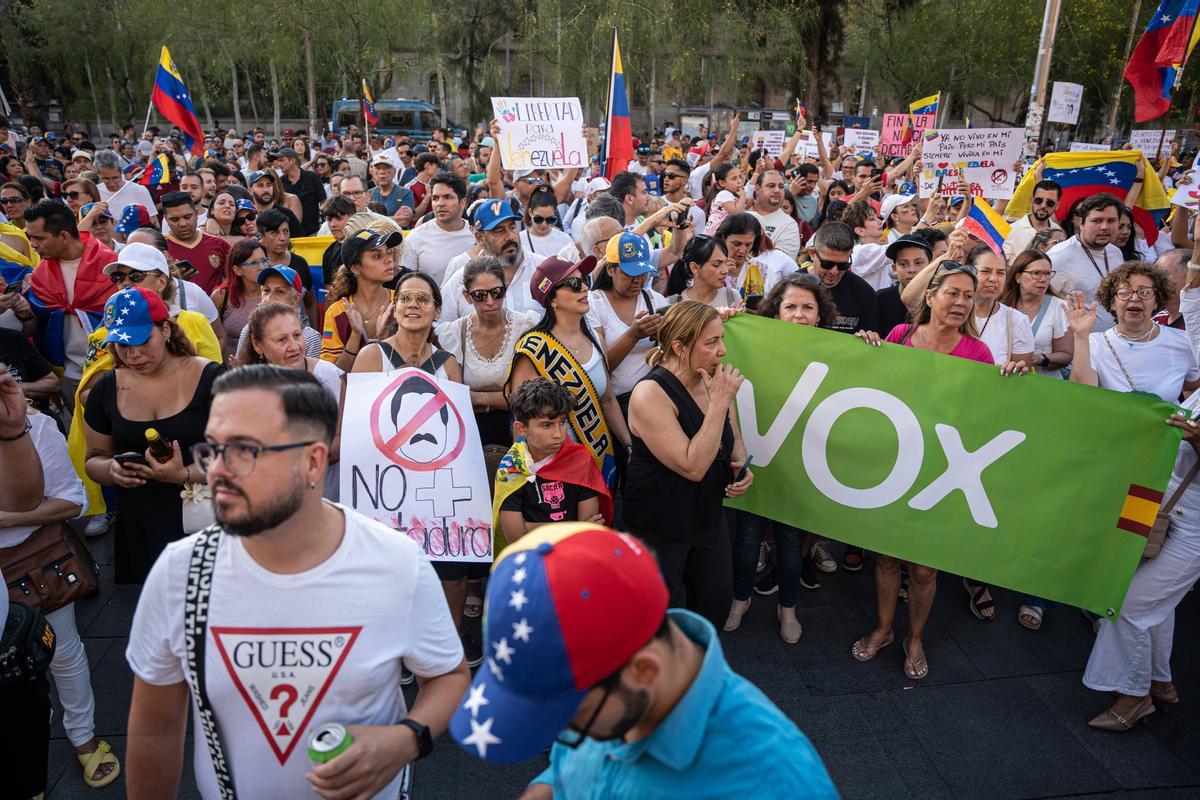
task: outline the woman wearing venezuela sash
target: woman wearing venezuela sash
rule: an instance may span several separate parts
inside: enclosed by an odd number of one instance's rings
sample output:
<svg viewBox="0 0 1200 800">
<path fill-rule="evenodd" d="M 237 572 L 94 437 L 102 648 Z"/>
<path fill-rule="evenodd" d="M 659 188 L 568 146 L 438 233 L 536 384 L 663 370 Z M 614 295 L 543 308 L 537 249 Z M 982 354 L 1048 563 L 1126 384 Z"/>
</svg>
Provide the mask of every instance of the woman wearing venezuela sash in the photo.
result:
<svg viewBox="0 0 1200 800">
<path fill-rule="evenodd" d="M 630 435 L 609 381 L 604 345 L 591 331 L 584 318 L 588 310 L 588 287 L 584 277 L 592 271 L 596 262 L 592 255 L 574 264 L 554 257 L 544 260 L 535 271 L 530 283 L 531 296 L 546 309 L 541 321 L 518 340 L 504 391 L 506 399 L 526 381 L 541 377 L 563 385 L 575 395 L 576 405 L 568 417 L 571 438 L 588 447 L 608 487 L 612 490 L 616 480 L 615 446 L 630 448 Z"/>
</svg>

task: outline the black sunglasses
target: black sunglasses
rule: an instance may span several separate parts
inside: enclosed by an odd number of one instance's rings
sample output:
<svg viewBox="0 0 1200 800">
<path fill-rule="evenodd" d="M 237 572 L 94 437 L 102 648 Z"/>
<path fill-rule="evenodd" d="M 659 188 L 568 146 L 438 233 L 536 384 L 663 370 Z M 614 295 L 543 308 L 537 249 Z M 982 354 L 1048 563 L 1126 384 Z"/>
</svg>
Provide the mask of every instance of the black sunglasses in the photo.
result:
<svg viewBox="0 0 1200 800">
<path fill-rule="evenodd" d="M 472 290 L 467 293 L 471 299 L 477 302 L 484 302 L 489 295 L 496 300 L 501 300 L 506 294 L 507 290 L 507 286 L 498 286 L 488 289 L 480 289 Z"/>
<path fill-rule="evenodd" d="M 547 217 L 543 217 L 539 215 L 531 215 L 531 221 L 535 224 L 553 224 L 557 223 L 558 216 L 554 215 Z"/>
<path fill-rule="evenodd" d="M 118 286 L 127 281 L 132 284 L 138 285 L 145 281 L 152 273 L 133 270 L 126 272 L 120 272 L 116 271 L 110 274 L 110 279 L 113 284 Z"/>
<path fill-rule="evenodd" d="M 564 288 L 577 293 L 586 290 L 588 285 L 584 278 L 577 276 L 571 276 L 555 284 L 555 288 Z"/>
<path fill-rule="evenodd" d="M 839 271 L 846 271 L 850 269 L 852 265 L 852 261 L 848 260 L 843 262 L 824 259 L 823 257 L 817 256 L 816 259 L 821 268 L 828 270 L 835 269 Z"/>
</svg>

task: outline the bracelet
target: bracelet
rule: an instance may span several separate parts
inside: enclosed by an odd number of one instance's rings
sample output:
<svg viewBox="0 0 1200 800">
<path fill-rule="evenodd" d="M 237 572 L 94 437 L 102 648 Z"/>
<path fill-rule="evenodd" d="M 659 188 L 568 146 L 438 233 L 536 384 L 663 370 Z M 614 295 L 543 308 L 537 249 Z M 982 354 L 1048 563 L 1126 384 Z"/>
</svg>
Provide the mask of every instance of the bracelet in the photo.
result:
<svg viewBox="0 0 1200 800">
<path fill-rule="evenodd" d="M 27 418 L 25 429 L 15 436 L 9 437 L 0 437 L 0 442 L 10 442 L 18 440 L 28 435 L 31 428 L 31 424 Z"/>
<path fill-rule="evenodd" d="M 1187 271 L 1200 271 L 1200 264 L 1197 264 L 1189 262 L 1187 265 Z"/>
<path fill-rule="evenodd" d="M 1142 183 L 1144 182 L 1144 178 L 1139 177 L 1134 179 L 1132 182 L 1135 183 Z"/>
<path fill-rule="evenodd" d="M 359 351 L 356 351 L 352 352 L 345 348 L 343 350 L 343 354 L 351 355 L 353 357 L 358 355 Z"/>
</svg>

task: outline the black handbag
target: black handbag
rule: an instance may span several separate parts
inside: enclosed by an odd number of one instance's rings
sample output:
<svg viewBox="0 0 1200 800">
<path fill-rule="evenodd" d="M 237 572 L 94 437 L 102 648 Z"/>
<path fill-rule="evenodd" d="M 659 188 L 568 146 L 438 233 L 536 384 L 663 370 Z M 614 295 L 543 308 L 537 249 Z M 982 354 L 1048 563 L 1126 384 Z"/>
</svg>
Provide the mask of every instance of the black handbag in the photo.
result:
<svg viewBox="0 0 1200 800">
<path fill-rule="evenodd" d="M 10 606 L 0 638 L 0 686 L 7 686 L 29 681 L 46 672 L 53 658 L 56 645 L 56 635 L 42 612 L 36 608 L 13 602 Z"/>
</svg>

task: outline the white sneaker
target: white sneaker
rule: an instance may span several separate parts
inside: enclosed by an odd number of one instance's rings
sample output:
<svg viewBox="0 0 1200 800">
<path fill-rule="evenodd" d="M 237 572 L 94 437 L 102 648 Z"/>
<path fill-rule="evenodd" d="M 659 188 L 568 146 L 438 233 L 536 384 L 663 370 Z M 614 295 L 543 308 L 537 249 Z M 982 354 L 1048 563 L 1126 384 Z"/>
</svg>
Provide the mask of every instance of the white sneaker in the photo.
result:
<svg viewBox="0 0 1200 800">
<path fill-rule="evenodd" d="M 777 607 L 777 614 L 780 624 L 780 635 L 784 642 L 788 644 L 795 644 L 800 640 L 802 633 L 802 627 L 796 617 L 794 608 L 785 609 L 782 607 Z"/>
<path fill-rule="evenodd" d="M 83 530 L 85 538 L 94 538 L 102 536 L 108 531 L 115 518 L 115 514 L 108 513 L 91 516 Z"/>
<path fill-rule="evenodd" d="M 726 632 L 731 632 L 737 630 L 741 623 L 742 619 L 750 606 L 751 602 L 750 598 L 744 601 L 734 600 L 733 599 L 729 615 L 723 629 Z"/>
<path fill-rule="evenodd" d="M 837 568 L 837 562 L 830 554 L 827 548 L 827 542 L 823 540 L 819 540 L 814 544 L 811 552 L 811 556 L 814 566 L 820 571 L 828 574 L 836 572 Z"/>
</svg>

